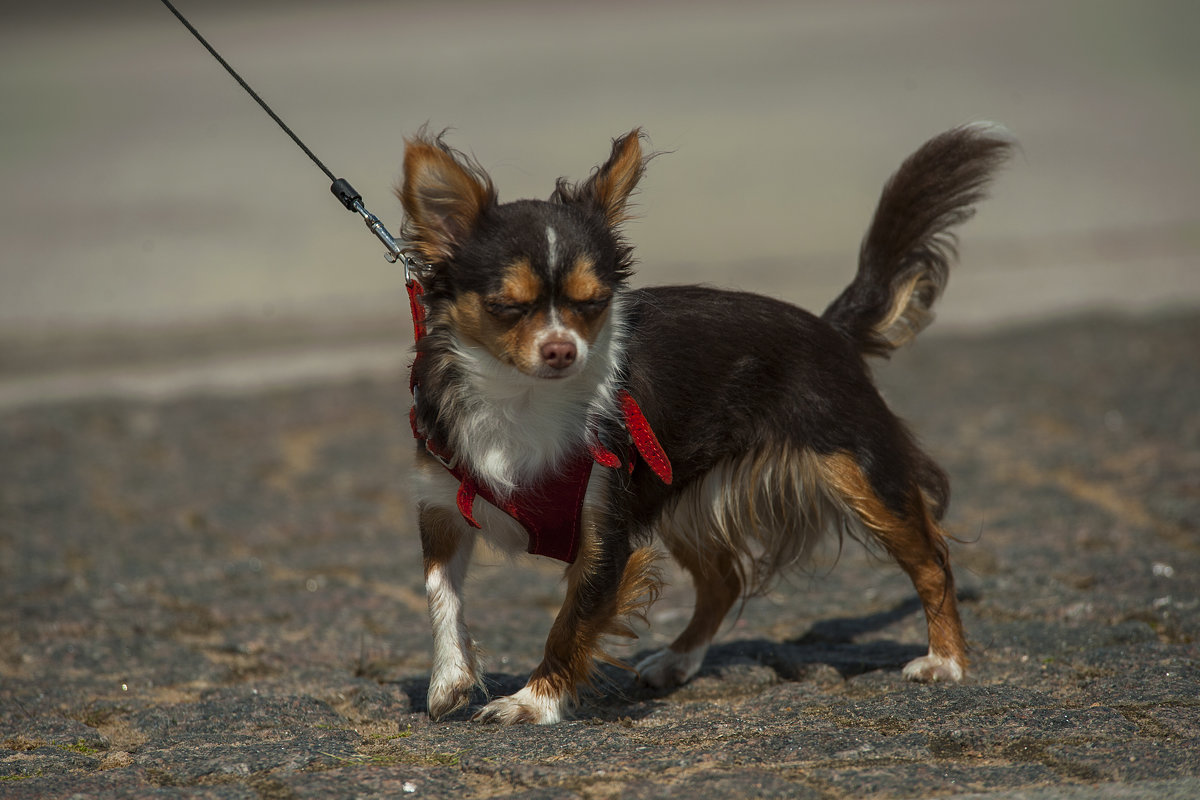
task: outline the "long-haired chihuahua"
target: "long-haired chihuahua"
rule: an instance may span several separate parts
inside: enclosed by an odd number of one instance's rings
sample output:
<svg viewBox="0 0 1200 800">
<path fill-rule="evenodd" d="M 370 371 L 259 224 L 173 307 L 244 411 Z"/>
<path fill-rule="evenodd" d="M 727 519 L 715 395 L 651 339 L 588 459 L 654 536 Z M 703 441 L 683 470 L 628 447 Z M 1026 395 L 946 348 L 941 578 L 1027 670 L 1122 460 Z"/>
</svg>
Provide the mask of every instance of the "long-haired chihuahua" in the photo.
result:
<svg viewBox="0 0 1200 800">
<path fill-rule="evenodd" d="M 694 580 L 697 601 L 690 621 L 671 645 L 635 666 L 640 680 L 656 688 L 682 684 L 696 674 L 723 619 L 739 598 L 762 591 L 783 568 L 801 563 L 826 532 L 847 533 L 891 556 L 912 580 L 927 617 L 929 652 L 904 666 L 903 677 L 918 681 L 960 681 L 968 660 L 945 536 L 939 524 L 950 496 L 947 477 L 880 397 L 865 358 L 887 355 L 926 327 L 956 255 L 953 228 L 968 219 L 1013 145 L 1003 128 L 980 123 L 954 128 L 922 144 L 887 182 L 861 247 L 856 277 L 819 317 L 787 303 L 759 295 L 697 286 L 629 288 L 633 252 L 622 233 L 631 197 L 650 159 L 638 129 L 614 141 L 609 159 L 579 184 L 560 180 L 549 199 L 500 203 L 490 177 L 473 161 L 424 131 L 408 141 L 398 194 L 407 216 L 403 234 L 422 264 L 413 305 L 418 324 L 411 419 L 418 444 L 416 495 L 434 652 L 427 711 L 438 719 L 467 705 L 484 672 L 465 620 L 462 590 L 474 543 L 480 535 L 503 551 L 536 553 L 566 562 L 566 597 L 548 635 L 543 658 L 522 690 L 487 703 L 473 717 L 480 721 L 552 723 L 562 719 L 593 674 L 605 635 L 631 635 L 627 617 L 643 611 L 660 586 L 652 541 L 657 538 Z"/>
</svg>

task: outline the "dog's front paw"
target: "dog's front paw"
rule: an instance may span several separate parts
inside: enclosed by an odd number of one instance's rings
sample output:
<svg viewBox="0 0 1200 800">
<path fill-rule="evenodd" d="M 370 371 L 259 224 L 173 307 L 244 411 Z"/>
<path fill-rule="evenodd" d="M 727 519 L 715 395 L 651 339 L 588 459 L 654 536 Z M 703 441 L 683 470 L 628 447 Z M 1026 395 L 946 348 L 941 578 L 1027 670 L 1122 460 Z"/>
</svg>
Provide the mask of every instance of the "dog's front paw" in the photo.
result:
<svg viewBox="0 0 1200 800">
<path fill-rule="evenodd" d="M 480 683 L 474 671 L 465 665 L 457 668 L 443 670 L 435 674 L 430 681 L 427 703 L 429 716 L 434 720 L 438 720 L 469 705 L 473 691 Z"/>
<path fill-rule="evenodd" d="M 565 698 L 552 696 L 533 691 L 527 686 L 510 696 L 497 698 L 481 709 L 472 717 L 473 721 L 489 723 L 510 724 L 552 724 L 558 722 L 563 718 L 566 704 Z"/>
<path fill-rule="evenodd" d="M 707 648 L 703 647 L 681 653 L 668 648 L 653 654 L 642 661 L 635 668 L 640 681 L 645 685 L 662 689 L 675 687 L 684 684 L 699 671 Z"/>
<path fill-rule="evenodd" d="M 950 682 L 957 683 L 961 681 L 964 675 L 963 666 L 953 657 L 940 656 L 933 653 L 929 653 L 908 663 L 904 668 L 902 674 L 905 679 L 918 682 Z"/>
</svg>

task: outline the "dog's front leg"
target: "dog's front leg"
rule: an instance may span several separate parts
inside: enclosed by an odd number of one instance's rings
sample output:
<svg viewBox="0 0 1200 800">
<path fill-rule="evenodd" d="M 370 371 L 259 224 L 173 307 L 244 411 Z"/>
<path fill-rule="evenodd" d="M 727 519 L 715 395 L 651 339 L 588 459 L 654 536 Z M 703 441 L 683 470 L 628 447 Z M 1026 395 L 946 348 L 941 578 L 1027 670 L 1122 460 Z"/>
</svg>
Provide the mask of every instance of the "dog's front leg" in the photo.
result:
<svg viewBox="0 0 1200 800">
<path fill-rule="evenodd" d="M 422 507 L 419 518 L 426 590 L 434 643 L 434 657 L 428 693 L 428 714 L 436 720 L 468 705 L 473 689 L 481 684 L 481 671 L 478 654 L 465 623 L 463 597 L 463 586 L 476 535 L 464 525 L 457 511 L 443 507 Z"/>
<path fill-rule="evenodd" d="M 605 634 L 634 635 L 621 627 L 621 618 L 652 598 L 657 586 L 652 553 L 648 548 L 636 552 L 631 559 L 627 540 L 619 536 L 619 541 L 589 542 L 575 563 L 568 568 L 566 597 L 548 636 L 543 659 L 523 688 L 511 696 L 496 699 L 479 711 L 473 719 L 484 722 L 550 724 L 560 721 L 591 676 L 601 639 Z"/>
</svg>

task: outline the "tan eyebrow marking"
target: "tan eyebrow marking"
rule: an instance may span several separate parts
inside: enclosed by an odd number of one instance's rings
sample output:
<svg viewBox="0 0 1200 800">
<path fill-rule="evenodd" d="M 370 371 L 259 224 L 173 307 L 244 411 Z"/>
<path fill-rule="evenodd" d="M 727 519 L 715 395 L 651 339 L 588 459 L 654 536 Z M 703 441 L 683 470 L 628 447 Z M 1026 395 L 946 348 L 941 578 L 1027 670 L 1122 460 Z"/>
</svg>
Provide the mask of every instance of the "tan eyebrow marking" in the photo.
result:
<svg viewBox="0 0 1200 800">
<path fill-rule="evenodd" d="M 597 276 L 594 270 L 595 264 L 594 260 L 587 256 L 581 256 L 575 262 L 571 270 L 564 279 L 563 285 L 564 293 L 568 300 L 579 302 L 605 298 L 610 294 L 608 287 L 603 284 Z"/>
<path fill-rule="evenodd" d="M 502 293 L 504 298 L 514 303 L 522 304 L 535 302 L 542 295 L 542 281 L 537 275 L 528 259 L 522 258 L 509 265 L 504 276 Z"/>
</svg>

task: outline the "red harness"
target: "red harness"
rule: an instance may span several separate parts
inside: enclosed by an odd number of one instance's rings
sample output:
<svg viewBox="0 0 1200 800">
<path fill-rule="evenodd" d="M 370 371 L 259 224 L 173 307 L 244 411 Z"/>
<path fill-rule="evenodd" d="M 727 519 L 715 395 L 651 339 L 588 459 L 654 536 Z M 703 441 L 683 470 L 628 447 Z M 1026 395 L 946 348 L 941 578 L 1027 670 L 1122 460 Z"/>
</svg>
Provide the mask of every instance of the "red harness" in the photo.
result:
<svg viewBox="0 0 1200 800">
<path fill-rule="evenodd" d="M 623 463 L 621 458 L 594 439 L 588 448 L 570 456 L 557 472 L 530 486 L 519 487 L 510 497 L 500 500 L 447 451 L 417 427 L 415 404 L 409 414 L 414 436 L 459 482 L 456 504 L 465 521 L 474 528 L 481 528 L 473 513 L 474 500 L 478 496 L 510 516 L 525 529 L 529 537 L 527 552 L 573 563 L 578 554 L 584 500 L 593 465 L 619 469 Z M 671 464 L 637 403 L 627 391 L 621 390 L 618 395 L 624 423 L 636 452 L 665 484 L 673 482 Z M 418 343 L 426 332 L 425 309 L 420 297 L 424 293 L 420 284 L 413 280 L 407 284 L 414 325 L 414 338 Z M 410 392 L 416 388 L 415 360 L 410 377 Z M 634 462 L 631 452 L 626 468 L 633 470 Z"/>
</svg>

